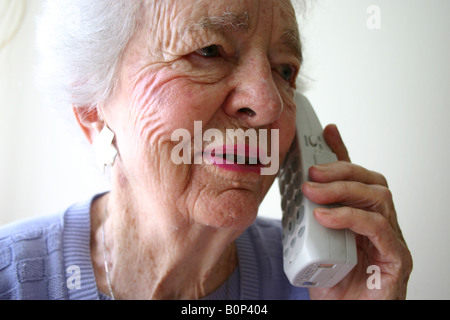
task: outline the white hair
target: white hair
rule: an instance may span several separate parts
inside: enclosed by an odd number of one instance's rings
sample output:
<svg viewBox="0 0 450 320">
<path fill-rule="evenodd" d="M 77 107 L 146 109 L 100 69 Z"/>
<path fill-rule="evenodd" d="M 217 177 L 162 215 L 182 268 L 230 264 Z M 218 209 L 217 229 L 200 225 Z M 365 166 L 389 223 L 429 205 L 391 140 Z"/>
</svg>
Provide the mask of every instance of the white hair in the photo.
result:
<svg viewBox="0 0 450 320">
<path fill-rule="evenodd" d="M 41 86 L 50 93 L 52 101 L 60 104 L 93 107 L 106 102 L 113 92 L 116 82 L 119 62 L 122 54 L 136 29 L 139 11 L 143 0 L 47 0 L 44 5 L 43 13 L 38 19 L 37 41 L 41 54 L 41 58 L 37 76 Z"/>
</svg>

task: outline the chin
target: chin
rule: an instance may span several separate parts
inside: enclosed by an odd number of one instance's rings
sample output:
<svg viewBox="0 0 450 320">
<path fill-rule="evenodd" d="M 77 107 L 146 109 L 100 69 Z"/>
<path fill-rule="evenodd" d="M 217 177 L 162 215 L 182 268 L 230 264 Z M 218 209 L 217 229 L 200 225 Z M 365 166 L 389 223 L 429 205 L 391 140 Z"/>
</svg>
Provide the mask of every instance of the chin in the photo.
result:
<svg viewBox="0 0 450 320">
<path fill-rule="evenodd" d="M 243 190 L 229 190 L 214 199 L 210 199 L 205 211 L 199 217 L 203 224 L 211 227 L 220 228 L 225 228 L 239 230 L 244 230 L 253 224 L 257 216 L 260 202 L 258 198 L 249 191 Z"/>
</svg>

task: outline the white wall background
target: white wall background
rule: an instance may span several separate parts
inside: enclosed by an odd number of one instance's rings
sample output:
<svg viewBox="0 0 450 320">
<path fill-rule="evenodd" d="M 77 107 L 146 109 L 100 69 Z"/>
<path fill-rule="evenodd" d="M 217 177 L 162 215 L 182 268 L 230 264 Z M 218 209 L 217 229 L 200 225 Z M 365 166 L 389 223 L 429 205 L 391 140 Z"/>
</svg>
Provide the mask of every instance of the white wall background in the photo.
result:
<svg viewBox="0 0 450 320">
<path fill-rule="evenodd" d="M 445 201 L 450 198 L 450 125 L 450 21 L 447 16 L 450 11 L 450 0 L 317 0 L 309 10 L 306 23 L 302 31 L 306 61 L 303 74 L 309 79 L 307 93 L 323 124 L 335 123 L 339 126 L 354 163 L 382 173 L 387 177 L 394 195 L 399 220 L 414 259 L 414 269 L 410 279 L 408 299 L 450 299 L 450 259 L 448 247 L 450 243 L 450 216 Z M 42 102 L 42 96 L 34 84 L 33 74 L 37 56 L 34 42 L 35 18 L 41 7 L 41 0 L 24 0 L 26 11 L 24 22 L 14 39 L 0 51 L 0 225 L 28 217 L 56 212 L 107 188 L 94 165 L 91 151 L 73 121 L 69 111 L 67 115 L 56 112 Z M 280 217 L 279 195 L 275 184 L 262 206 L 261 215 Z M 370 17 L 366 9 L 371 5 L 379 6 L 381 15 L 381 29 L 371 30 L 365 24 Z M 0 39 L 9 31 L 0 20 Z M 8 2 L 21 0 L 0 0 L 0 11 Z"/>
</svg>

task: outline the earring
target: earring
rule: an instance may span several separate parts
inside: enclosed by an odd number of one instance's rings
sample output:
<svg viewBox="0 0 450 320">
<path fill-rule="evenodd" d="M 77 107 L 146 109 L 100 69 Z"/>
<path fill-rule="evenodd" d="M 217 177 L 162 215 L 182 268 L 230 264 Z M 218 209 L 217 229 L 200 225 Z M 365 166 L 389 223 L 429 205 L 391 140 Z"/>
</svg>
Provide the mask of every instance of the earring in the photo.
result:
<svg viewBox="0 0 450 320">
<path fill-rule="evenodd" d="M 118 153 L 117 149 L 113 145 L 112 143 L 116 135 L 110 130 L 106 124 L 102 130 L 96 138 L 93 143 L 93 147 L 95 152 L 97 163 L 101 171 L 104 173 L 107 166 L 113 166 Z"/>
</svg>

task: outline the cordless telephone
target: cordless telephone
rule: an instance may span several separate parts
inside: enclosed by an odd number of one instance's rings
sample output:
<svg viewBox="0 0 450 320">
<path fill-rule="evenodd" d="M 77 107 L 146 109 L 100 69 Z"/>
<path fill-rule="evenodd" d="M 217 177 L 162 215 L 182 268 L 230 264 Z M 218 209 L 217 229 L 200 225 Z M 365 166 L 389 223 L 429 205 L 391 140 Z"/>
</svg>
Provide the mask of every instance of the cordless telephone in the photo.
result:
<svg viewBox="0 0 450 320">
<path fill-rule="evenodd" d="M 321 164 L 335 162 L 337 158 L 323 138 L 323 129 L 308 99 L 299 93 L 296 93 L 297 114 L 296 119 L 297 133 L 290 150 L 280 170 L 279 179 L 279 186 L 281 195 L 282 219 L 282 235 L 284 271 L 292 285 L 300 287 L 333 287 L 353 269 L 357 262 L 357 256 L 355 236 L 351 230 L 335 230 L 326 228 L 319 224 L 314 217 L 313 212 L 319 205 L 312 202 L 302 194 L 301 186 L 304 182 L 309 181 L 308 171 L 311 166 Z"/>
</svg>

